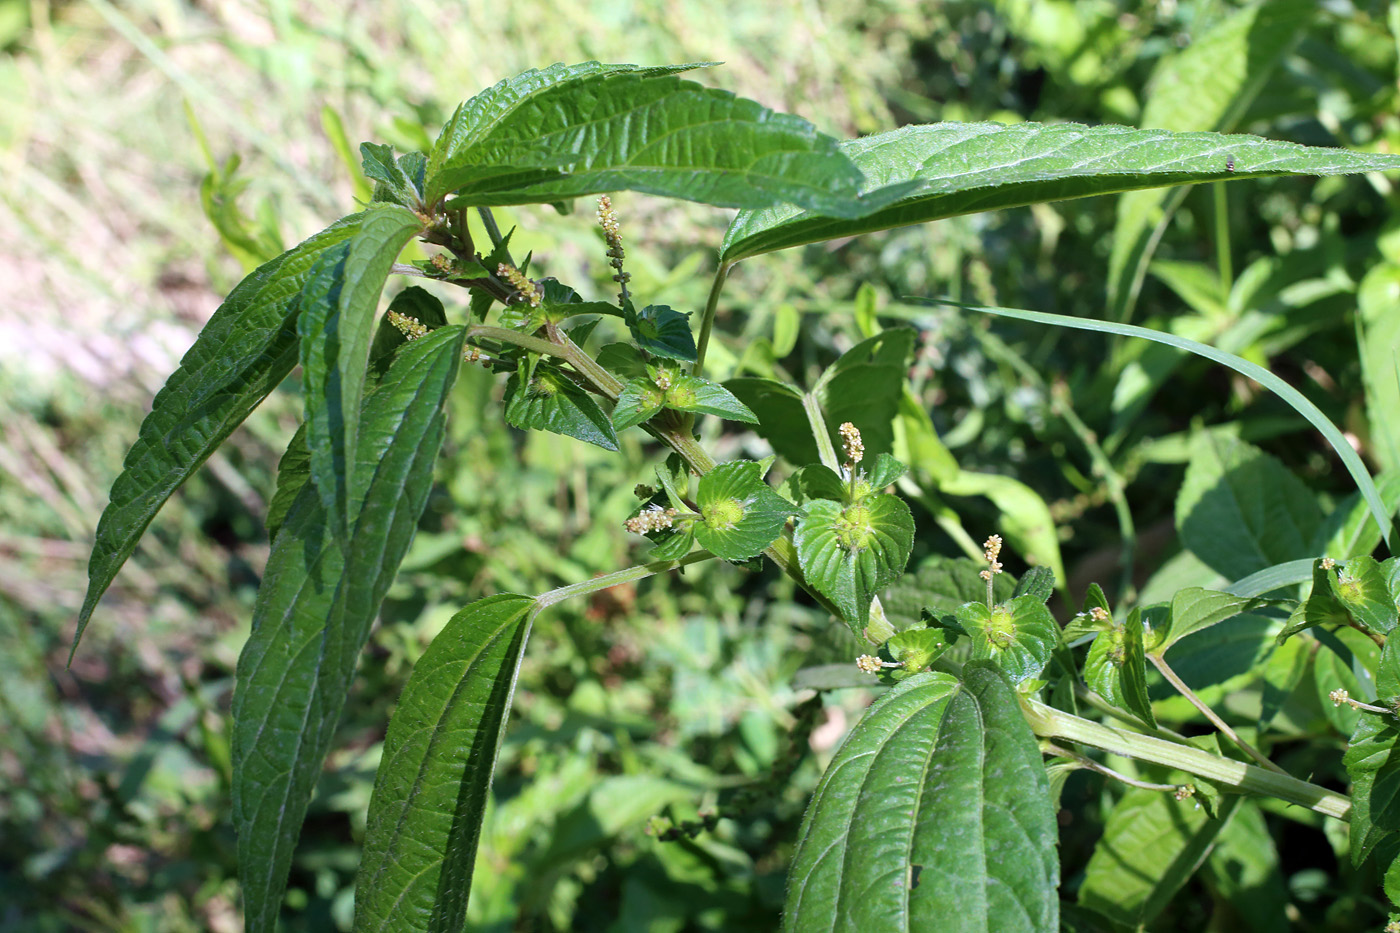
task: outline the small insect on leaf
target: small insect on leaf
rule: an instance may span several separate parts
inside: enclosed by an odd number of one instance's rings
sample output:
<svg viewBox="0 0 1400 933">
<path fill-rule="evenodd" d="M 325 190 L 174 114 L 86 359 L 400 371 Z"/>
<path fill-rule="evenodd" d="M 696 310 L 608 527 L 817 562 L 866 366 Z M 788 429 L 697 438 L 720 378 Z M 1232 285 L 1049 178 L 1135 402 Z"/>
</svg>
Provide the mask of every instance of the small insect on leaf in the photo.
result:
<svg viewBox="0 0 1400 933">
<path fill-rule="evenodd" d="M 1233 172 L 1235 169 L 1235 164 L 1233 156 L 1227 156 L 1226 167 L 1227 172 Z"/>
</svg>

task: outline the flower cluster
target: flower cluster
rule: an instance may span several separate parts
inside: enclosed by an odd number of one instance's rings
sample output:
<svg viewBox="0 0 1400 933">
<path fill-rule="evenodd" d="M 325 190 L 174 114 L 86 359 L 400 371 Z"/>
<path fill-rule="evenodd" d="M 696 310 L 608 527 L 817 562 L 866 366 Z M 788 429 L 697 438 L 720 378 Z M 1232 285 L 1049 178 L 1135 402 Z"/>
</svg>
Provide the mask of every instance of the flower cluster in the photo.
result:
<svg viewBox="0 0 1400 933">
<path fill-rule="evenodd" d="M 407 340 L 411 341 L 425 336 L 429 329 L 416 318 L 391 310 L 387 314 L 387 319 L 391 325 L 397 329 Z"/>
<path fill-rule="evenodd" d="M 497 271 L 498 275 L 509 283 L 528 303 L 533 309 L 540 306 L 542 298 L 537 284 L 528 278 L 518 268 L 506 263 L 499 263 Z"/>
<path fill-rule="evenodd" d="M 990 584 L 994 575 L 1001 573 L 1003 565 L 998 559 L 1003 543 L 1001 536 L 993 534 L 984 543 L 984 557 L 990 566 L 980 573 L 981 578 Z"/>
<path fill-rule="evenodd" d="M 843 452 L 847 462 L 852 468 L 864 458 L 864 447 L 860 432 L 851 422 L 844 422 L 838 429 L 843 441 Z"/>
<path fill-rule="evenodd" d="M 624 523 L 628 531 L 637 534 L 645 534 L 670 528 L 675 517 L 678 513 L 675 508 L 662 509 L 659 505 L 652 505 Z"/>
<path fill-rule="evenodd" d="M 597 217 L 604 234 L 608 249 L 606 254 L 609 258 L 609 264 L 616 271 L 613 279 L 621 288 L 621 298 L 625 300 L 628 296 L 627 284 L 630 280 L 630 274 L 623 271 L 623 262 L 625 255 L 619 226 L 610 198 L 605 195 L 600 197 Z"/>
<path fill-rule="evenodd" d="M 883 666 L 879 658 L 871 655 L 862 655 L 857 658 L 856 663 L 858 669 L 865 673 L 872 674 L 879 673 Z"/>
</svg>

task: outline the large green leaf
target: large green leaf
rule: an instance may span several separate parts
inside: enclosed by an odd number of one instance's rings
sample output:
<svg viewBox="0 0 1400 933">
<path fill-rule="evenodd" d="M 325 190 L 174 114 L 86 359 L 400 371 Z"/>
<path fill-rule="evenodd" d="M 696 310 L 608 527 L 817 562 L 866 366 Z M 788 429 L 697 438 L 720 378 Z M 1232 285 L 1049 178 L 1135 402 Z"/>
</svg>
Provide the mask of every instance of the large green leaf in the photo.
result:
<svg viewBox="0 0 1400 933">
<path fill-rule="evenodd" d="M 240 283 L 216 311 L 157 396 L 111 490 L 110 502 L 100 519 L 88 570 L 89 582 L 73 641 L 74 652 L 97 603 L 161 506 L 291 370 L 297 362 L 296 298 L 319 255 L 352 237 L 359 229 L 360 215 L 350 216 L 255 270 Z"/>
<path fill-rule="evenodd" d="M 536 601 L 526 596 L 498 595 L 478 601 L 454 615 L 415 666 L 390 724 L 370 806 L 356 892 L 356 931 L 461 930 L 492 775 Z"/>
<path fill-rule="evenodd" d="M 1240 798 L 1230 796 L 1221 807 L 1221 819 L 1212 819 L 1194 800 L 1178 801 L 1171 795 L 1157 790 L 1129 789 L 1112 809 L 1101 839 L 1089 861 L 1078 895 L 1079 903 L 1129 927 L 1149 924 L 1202 863 Z"/>
<path fill-rule="evenodd" d="M 644 69 L 593 62 L 526 72 L 496 85 L 461 106 L 445 128 L 429 159 L 427 195 L 430 204 L 455 194 L 454 204 L 493 205 L 558 202 L 590 194 L 628 189 L 729 207 L 759 207 L 788 202 L 839 216 L 851 216 L 868 210 L 857 195 L 862 176 L 835 143 L 803 119 L 769 110 L 754 102 L 677 78 L 674 73 L 698 66 L 688 65 Z"/>
<path fill-rule="evenodd" d="M 1352 799 L 1350 847 L 1353 864 L 1359 865 L 1383 837 L 1400 830 L 1400 744 L 1400 730 L 1392 716 L 1362 713 L 1348 743 L 1343 762 L 1352 783 Z"/>
<path fill-rule="evenodd" d="M 808 807 L 790 874 L 783 921 L 786 933 L 841 933 L 939 931 L 943 933 L 1009 933 L 1058 929 L 1056 826 L 1046 773 L 1037 744 L 1003 675 L 981 661 L 965 665 L 961 682 L 944 673 L 929 673 L 908 679 L 875 702 L 832 760 Z"/>
<path fill-rule="evenodd" d="M 1277 459 L 1239 439 L 1213 432 L 1199 431 L 1193 439 L 1191 457 L 1176 504 L 1176 523 L 1183 544 L 1205 563 L 1229 578 L 1238 578 L 1286 561 L 1311 557 L 1311 543 L 1324 518 L 1315 495 Z"/>
<path fill-rule="evenodd" d="M 320 255 L 299 296 L 301 315 L 297 323 L 304 380 L 307 433 L 312 478 L 333 525 L 343 541 L 347 536 L 371 473 L 356 463 L 357 440 L 371 337 L 375 328 L 375 311 L 390 268 L 405 244 L 424 227 L 416 215 L 400 205 L 379 203 L 367 208 L 353 237 Z"/>
<path fill-rule="evenodd" d="M 341 548 L 317 491 L 305 485 L 286 517 L 272 549 L 254 610 L 252 633 L 239 659 L 233 705 L 233 809 L 248 930 L 272 931 L 302 820 L 331 742 L 357 658 L 386 591 L 411 540 L 431 487 L 434 462 L 444 434 L 443 402 L 459 367 L 464 328 L 449 326 L 404 347 L 375 392 L 366 399 L 357 461 L 372 475 L 346 547 Z"/>
<path fill-rule="evenodd" d="M 1183 49 L 1163 58 L 1152 77 L 1141 120 L 1143 126 L 1180 132 L 1206 130 L 1230 132 L 1298 39 L 1308 21 L 1318 14 L 1314 0 L 1271 0 L 1250 4 L 1219 21 Z M 1126 319 L 1157 239 L 1152 230 L 1175 210 L 1186 192 L 1134 191 L 1119 200 L 1108 279 L 1112 318 Z"/>
<path fill-rule="evenodd" d="M 1400 156 L 1308 147 L 1250 136 L 1121 127 L 1026 123 L 1017 125 L 941 123 L 904 128 L 843 143 L 842 149 L 866 176 L 865 201 L 876 210 L 854 219 L 840 219 L 789 205 L 740 212 L 726 233 L 720 257 L 726 264 L 774 250 L 970 213 L 1125 191 L 1280 174 L 1324 175 L 1400 169 Z"/>
<path fill-rule="evenodd" d="M 1148 647 L 1151 653 L 1160 656 L 1175 643 L 1191 634 L 1262 606 L 1270 605 L 1273 601 L 1260 598 L 1246 598 L 1196 587 L 1179 590 L 1173 597 L 1167 625 L 1156 632 L 1153 641 Z"/>
</svg>

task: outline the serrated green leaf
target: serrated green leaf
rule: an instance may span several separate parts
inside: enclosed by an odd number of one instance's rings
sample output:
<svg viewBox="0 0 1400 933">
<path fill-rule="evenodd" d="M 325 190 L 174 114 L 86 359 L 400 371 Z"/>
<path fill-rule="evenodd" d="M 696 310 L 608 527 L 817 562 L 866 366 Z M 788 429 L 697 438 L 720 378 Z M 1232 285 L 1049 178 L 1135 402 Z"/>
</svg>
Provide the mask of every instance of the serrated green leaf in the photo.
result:
<svg viewBox="0 0 1400 933">
<path fill-rule="evenodd" d="M 785 383 L 763 378 L 744 377 L 727 380 L 723 385 L 752 411 L 758 419 L 760 436 L 767 440 L 777 454 L 789 463 L 800 466 L 819 462 L 820 454 L 808 424 L 801 392 Z"/>
<path fill-rule="evenodd" d="M 621 431 L 646 421 L 664 407 L 664 394 L 649 378 L 635 378 L 626 382 L 611 415 L 611 420 L 616 431 Z"/>
<path fill-rule="evenodd" d="M 371 477 L 347 545 L 342 548 L 316 491 L 307 484 L 292 505 L 271 552 L 254 611 L 252 633 L 239 659 L 233 703 L 233 809 L 247 926 L 253 933 L 271 933 L 278 915 L 294 847 L 360 653 L 383 598 L 408 547 L 432 486 L 433 467 L 444 433 L 443 401 L 455 381 L 465 330 L 451 326 L 414 342 L 399 354 L 379 387 L 365 401 L 358 461 Z"/>
<path fill-rule="evenodd" d="M 392 202 L 411 210 L 422 210 L 421 176 L 417 181 L 410 177 L 399 160 L 395 158 L 392 146 L 364 142 L 360 146 L 363 174 L 376 183 L 374 198 L 375 202 Z"/>
<path fill-rule="evenodd" d="M 304 384 L 308 447 L 310 451 L 312 480 L 342 542 L 346 539 L 370 477 L 355 461 L 370 342 L 379 298 L 392 264 L 406 243 L 423 228 L 415 213 L 395 204 L 373 204 L 363 213 L 359 228 L 349 240 L 324 252 L 311 270 L 299 296 L 300 316 L 297 322 Z"/>
<path fill-rule="evenodd" d="M 574 316 L 593 314 L 618 316 L 622 315 L 617 307 L 607 302 L 585 301 L 571 288 L 553 279 L 544 279 L 541 289 L 541 308 L 544 319 L 557 324 Z M 581 345 L 582 341 L 574 340 Z"/>
<path fill-rule="evenodd" d="M 844 619 L 858 636 L 862 635 L 872 598 L 881 589 L 897 580 L 904 570 L 913 544 L 914 524 L 908 506 L 896 496 L 881 494 L 851 505 L 820 499 L 809 503 L 794 536 L 800 566 L 808 582 L 829 599 L 841 610 Z"/>
<path fill-rule="evenodd" d="M 821 464 L 811 464 L 796 471 L 791 478 L 789 484 L 799 505 L 815 499 L 825 499 L 844 503 L 848 496 L 848 484 L 833 470 Z"/>
<path fill-rule="evenodd" d="M 1304 146 L 1250 136 L 1072 124 L 942 123 L 908 127 L 841 143 L 841 149 L 865 175 L 864 202 L 875 210 L 850 220 L 785 205 L 758 210 L 742 210 L 728 228 L 721 250 L 721 261 L 730 263 L 771 251 L 976 212 L 1127 191 L 1282 174 L 1324 175 L 1400 169 L 1400 156 Z"/>
<path fill-rule="evenodd" d="M 1275 605 L 1277 601 L 1260 598 L 1250 599 L 1196 587 L 1190 587 L 1179 591 L 1172 599 L 1171 612 L 1167 626 L 1157 629 L 1150 650 L 1160 657 L 1174 644 L 1191 634 L 1262 606 Z"/>
<path fill-rule="evenodd" d="M 618 442 L 614 428 L 609 418 L 586 391 L 553 369 L 545 366 L 534 366 L 526 359 L 522 359 L 517 372 L 508 380 L 505 392 L 505 416 L 508 423 L 522 429 L 537 429 L 572 437 L 612 451 L 618 450 Z"/>
<path fill-rule="evenodd" d="M 1102 589 L 1097 583 L 1091 583 L 1086 592 L 1082 609 L 1065 625 L 1062 636 L 1064 643 L 1071 644 L 1088 635 L 1111 630 L 1114 626 L 1112 619 L 1112 610 Z M 1099 611 L 1101 615 L 1096 615 L 1095 610 Z"/>
<path fill-rule="evenodd" d="M 1353 865 L 1360 865 L 1383 837 L 1400 830 L 1400 750 L 1396 746 L 1400 739 L 1400 725 L 1394 716 L 1364 713 L 1359 718 L 1343 758 L 1343 764 L 1352 783 L 1350 829 L 1350 848 Z"/>
<path fill-rule="evenodd" d="M 873 492 L 878 492 L 898 481 L 907 471 L 907 467 L 900 461 L 890 454 L 882 452 L 876 456 L 874 464 L 869 468 L 868 474 L 857 479 L 863 479 L 863 485 Z"/>
<path fill-rule="evenodd" d="M 1354 622 L 1377 634 L 1388 634 L 1397 625 L 1397 604 L 1388 584 L 1387 577 L 1375 560 L 1367 555 L 1348 561 L 1326 577 L 1332 595 Z"/>
<path fill-rule="evenodd" d="M 1194 800 L 1176 801 L 1171 794 L 1134 788 L 1128 790 L 1111 811 L 1102 837 L 1090 859 L 1078 895 L 1078 903 L 1100 913 L 1114 921 L 1134 928 L 1150 924 L 1203 862 L 1241 798 L 1229 796 L 1221 808 L 1221 818 L 1212 820 Z"/>
<path fill-rule="evenodd" d="M 719 557 L 731 560 L 742 560 L 759 555 L 780 535 L 785 524 L 795 510 L 763 481 L 762 469 L 757 462 L 737 461 L 720 465 L 701 478 L 697 488 L 697 504 L 703 520 L 694 525 L 696 542 Z"/>
<path fill-rule="evenodd" d="M 1191 458 L 1176 504 L 1176 522 L 1183 544 L 1205 563 L 1232 580 L 1280 563 L 1314 556 L 1309 547 L 1323 520 L 1316 496 L 1277 459 L 1244 441 L 1202 430 L 1193 437 Z"/>
<path fill-rule="evenodd" d="M 1379 702 L 1389 704 L 1400 696 L 1400 640 L 1388 638 L 1382 650 L 1376 673 L 1376 689 Z"/>
<path fill-rule="evenodd" d="M 696 65 L 642 69 L 627 65 L 589 63 L 526 72 L 500 83 L 460 106 L 433 149 L 429 165 L 428 200 L 435 203 L 452 193 L 456 203 L 475 205 L 551 203 L 587 195 L 627 189 L 728 207 L 758 207 L 787 202 L 845 217 L 868 210 L 856 196 L 862 177 L 834 141 L 803 120 L 673 76 Z"/>
<path fill-rule="evenodd" d="M 97 604 L 160 507 L 292 369 L 297 361 L 296 298 L 318 256 L 356 234 L 362 215 L 352 215 L 260 267 L 240 282 L 215 312 L 155 400 L 112 488 L 110 502 L 100 518 L 88 570 L 89 582 L 71 647 L 74 652 Z"/>
<path fill-rule="evenodd" d="M 667 306 L 659 305 L 644 307 L 628 324 L 632 336 L 640 348 L 654 356 L 685 362 L 694 362 L 698 353 L 689 322 L 690 314 L 678 312 Z"/>
<path fill-rule="evenodd" d="M 461 930 L 494 767 L 536 602 L 525 596 L 499 595 L 478 601 L 454 615 L 415 666 L 389 726 L 369 810 L 356 890 L 356 931 Z"/>
<path fill-rule="evenodd" d="M 661 392 L 664 406 L 678 411 L 712 415 L 754 425 L 759 421 L 752 411 L 723 386 L 697 377 L 663 364 L 650 368 L 651 384 Z"/>
<path fill-rule="evenodd" d="M 1043 602 L 1034 596 L 1026 595 L 995 605 L 990 609 L 982 602 L 967 603 L 955 612 L 956 620 L 972 638 L 974 658 L 992 660 L 1016 683 L 1038 676 L 1050 659 L 1060 639 L 1060 629 Z"/>
<path fill-rule="evenodd" d="M 961 683 L 946 674 L 929 673 L 906 680 L 872 705 L 828 767 L 808 807 L 790 873 L 783 928 L 788 933 L 838 933 L 942 931 L 949 933 L 1010 933 L 1058 929 L 1056 828 L 1047 779 L 1036 742 L 1005 679 L 995 669 L 973 662 L 965 666 Z"/>
<path fill-rule="evenodd" d="M 1054 572 L 1043 566 L 1035 566 L 1028 569 L 1027 573 L 1019 580 L 1013 592 L 1013 597 L 1028 595 L 1034 596 L 1043 602 L 1048 601 L 1053 594 L 1055 585 Z"/>
<path fill-rule="evenodd" d="M 635 348 L 628 344 L 614 343 L 602 347 L 596 358 L 597 362 L 615 376 L 624 381 L 633 378 L 649 378 L 646 363 Z"/>
<path fill-rule="evenodd" d="M 947 637 L 944 631 L 934 628 L 905 630 L 890 637 L 884 646 L 892 660 L 902 663 L 905 667 L 889 672 L 895 680 L 907 679 L 927 669 L 929 665 L 941 655 L 947 646 Z M 875 614 L 872 602 L 872 620 Z"/>
<path fill-rule="evenodd" d="M 310 455 L 305 441 L 306 427 L 304 421 L 296 431 L 279 461 L 274 495 L 269 503 L 266 524 L 270 542 L 274 542 L 290 508 L 310 478 Z"/>
<path fill-rule="evenodd" d="M 1085 683 L 1111 704 L 1136 716 L 1150 727 L 1155 728 L 1156 723 L 1147 691 L 1142 616 L 1139 608 L 1134 608 L 1123 625 L 1098 634 L 1091 645 L 1083 669 Z"/>
</svg>

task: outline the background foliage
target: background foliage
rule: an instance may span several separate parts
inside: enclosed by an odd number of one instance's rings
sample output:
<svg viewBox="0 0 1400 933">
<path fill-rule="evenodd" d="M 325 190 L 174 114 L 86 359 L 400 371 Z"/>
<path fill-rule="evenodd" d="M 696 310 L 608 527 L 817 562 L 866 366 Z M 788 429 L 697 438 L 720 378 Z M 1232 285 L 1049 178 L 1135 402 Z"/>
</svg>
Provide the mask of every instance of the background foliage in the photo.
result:
<svg viewBox="0 0 1400 933">
<path fill-rule="evenodd" d="M 96 518 L 148 400 L 216 303 L 249 266 L 324 225 L 368 192 L 342 139 L 423 148 L 456 103 L 504 76 L 557 60 L 726 61 L 697 79 L 805 116 L 839 137 L 936 120 L 1070 121 L 1245 131 L 1308 143 L 1397 151 L 1395 15 L 1385 2 L 1272 3 L 1271 18 L 1220 31 L 1242 5 L 1226 2 L 843 2 L 771 5 L 594 3 L 462 4 L 29 3 L 0 1 L 0 281 L 0 389 L 8 403 L 0 482 L 0 930 L 237 930 L 227 722 L 233 668 L 267 550 L 264 522 L 276 464 L 301 408 L 295 383 L 268 401 L 166 508 L 105 602 L 70 672 L 62 668 Z M 1212 530 L 1176 520 L 1177 489 L 1205 483 L 1189 432 L 1207 425 L 1219 450 L 1255 443 L 1317 492 L 1340 497 L 1351 488 L 1314 432 L 1273 397 L 1213 366 L 1123 341 L 903 303 L 900 296 L 928 296 L 1149 324 L 1265 362 L 1341 424 L 1361 431 L 1399 280 L 1389 181 L 1373 178 L 1265 179 L 1232 186 L 1221 237 L 1212 190 L 1185 191 L 1132 304 L 1131 225 L 1151 229 L 1162 201 L 1100 198 L 963 218 L 749 260 L 734 271 L 710 361 L 718 375 L 813 375 L 857 340 L 869 315 L 918 327 L 913 385 L 961 467 L 994 477 L 919 509 L 915 558 L 964 551 L 968 540 L 1047 509 L 1056 530 L 1021 534 L 1020 551 L 1063 562 L 1075 608 L 1090 580 L 1142 599 L 1243 574 L 1180 550 Z M 498 776 L 469 911 L 478 929 L 597 930 L 771 929 L 805 796 L 869 694 L 834 694 L 793 781 L 698 839 L 662 844 L 645 831 L 653 815 L 685 820 L 780 760 L 795 719 L 797 668 L 854 656 L 846 636 L 777 577 L 709 565 L 552 611 L 535 628 Z M 502 425 L 491 378 L 467 368 L 450 403 L 448 437 L 426 517 L 373 634 L 294 863 L 287 929 L 343 930 L 385 719 L 412 665 L 458 607 L 490 592 L 538 592 L 628 564 L 639 546 L 620 529 L 649 458 L 633 438 L 619 460 L 562 437 L 522 435 Z M 1364 929 L 1381 917 L 1375 877 L 1348 869 L 1345 839 L 1306 816 L 1249 813 L 1224 833 L 1196 887 L 1157 921 L 1163 929 Z M 619 199 L 635 290 L 679 309 L 698 309 L 723 224 L 715 211 L 631 195 Z M 609 292 L 589 214 L 520 209 L 540 263 L 562 278 Z M 1080 774 L 1062 789 L 1080 820 L 1061 827 L 1067 893 L 1104 875 L 1087 856 L 1120 789 Z M 1289 709 L 1303 755 L 1342 745 L 1353 723 L 1314 699 Z M 1183 50 L 1210 34 L 1230 67 L 1193 68 Z M 1395 438 L 1357 436 L 1374 467 L 1400 466 Z M 1225 634 L 1212 662 L 1245 670 L 1249 640 Z M 733 433 L 727 454 L 762 457 L 750 437 Z M 1158 703 L 1157 717 L 1187 723 L 1193 713 Z M 1328 765 L 1284 759 L 1295 774 Z"/>
</svg>

